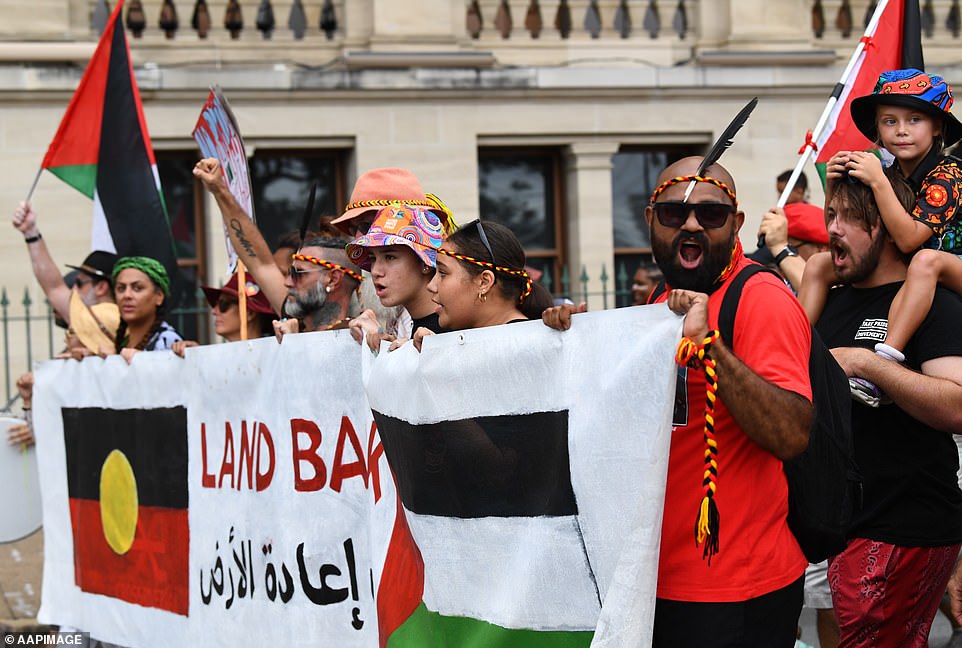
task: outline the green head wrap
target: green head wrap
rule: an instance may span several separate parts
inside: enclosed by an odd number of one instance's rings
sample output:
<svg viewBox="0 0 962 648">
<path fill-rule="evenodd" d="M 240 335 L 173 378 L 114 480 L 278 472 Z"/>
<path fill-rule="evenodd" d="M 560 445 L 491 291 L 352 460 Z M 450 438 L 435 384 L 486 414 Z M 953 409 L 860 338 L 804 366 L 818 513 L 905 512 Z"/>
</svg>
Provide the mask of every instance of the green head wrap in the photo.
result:
<svg viewBox="0 0 962 648">
<path fill-rule="evenodd" d="M 161 263 L 152 258 L 142 256 L 122 257 L 115 263 L 112 274 L 112 280 L 115 282 L 118 275 L 123 269 L 132 268 L 143 271 L 163 293 L 165 297 L 169 297 L 170 282 L 167 271 Z"/>
</svg>

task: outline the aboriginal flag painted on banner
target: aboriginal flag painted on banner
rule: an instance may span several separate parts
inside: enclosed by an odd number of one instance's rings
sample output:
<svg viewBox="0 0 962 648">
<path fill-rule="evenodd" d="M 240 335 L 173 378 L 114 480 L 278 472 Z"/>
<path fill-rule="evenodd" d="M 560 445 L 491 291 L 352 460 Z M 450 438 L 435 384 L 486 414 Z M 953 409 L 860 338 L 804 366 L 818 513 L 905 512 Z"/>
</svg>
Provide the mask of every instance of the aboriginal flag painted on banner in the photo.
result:
<svg viewBox="0 0 962 648">
<path fill-rule="evenodd" d="M 120 17 L 123 6 L 122 0 L 115 8 L 42 162 L 41 166 L 94 201 L 93 249 L 114 250 L 121 256 L 144 255 L 162 262 L 175 284 L 178 278 L 174 245 L 162 193 L 155 159 L 131 62 L 129 49 Z"/>
<path fill-rule="evenodd" d="M 117 410 L 94 408 L 66 408 L 62 410 L 66 456 L 68 489 L 74 546 L 75 582 L 82 591 L 111 597 L 147 607 L 156 608 L 187 616 L 189 606 L 188 568 L 189 564 L 188 495 L 187 467 L 188 461 L 186 409 L 182 407 L 169 408 Z"/>
</svg>

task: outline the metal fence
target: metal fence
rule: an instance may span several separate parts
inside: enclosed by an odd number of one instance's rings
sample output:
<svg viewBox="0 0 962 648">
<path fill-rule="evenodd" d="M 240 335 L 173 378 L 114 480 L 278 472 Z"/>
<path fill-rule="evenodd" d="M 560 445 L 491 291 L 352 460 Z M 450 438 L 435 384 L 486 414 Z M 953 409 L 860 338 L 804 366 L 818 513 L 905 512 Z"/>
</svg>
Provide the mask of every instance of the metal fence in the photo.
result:
<svg viewBox="0 0 962 648">
<path fill-rule="evenodd" d="M 56 323 L 54 312 L 42 294 L 32 296 L 29 287 L 14 293 L 3 287 L 0 291 L 0 350 L 3 356 L 3 384 L 8 408 L 17 398 L 16 380 L 23 373 L 31 370 L 34 362 L 51 358 L 64 348 L 64 331 Z M 539 280 L 558 299 L 569 299 L 574 303 L 600 300 L 601 309 L 631 305 L 631 276 L 624 264 L 619 264 L 613 278 L 603 264 L 597 276 L 592 276 L 585 267 L 575 278 L 566 267 L 558 281 L 547 272 Z M 203 344 L 214 342 L 209 322 L 210 311 L 202 292 L 198 292 L 189 307 L 173 309 L 167 319 L 185 338 L 197 340 Z"/>
<path fill-rule="evenodd" d="M 16 381 L 21 374 L 31 370 L 35 361 L 40 361 L 53 357 L 64 349 L 64 329 L 59 326 L 52 308 L 42 293 L 32 296 L 29 288 L 13 292 L 4 287 L 0 289 L 0 351 L 3 357 L 3 383 L 6 406 L 0 410 L 8 409 L 17 398 Z M 193 299 L 187 301 L 188 305 L 172 310 L 166 319 L 189 339 L 194 339 L 204 344 L 212 342 L 208 316 L 210 311 L 202 292 L 198 290 Z"/>
</svg>

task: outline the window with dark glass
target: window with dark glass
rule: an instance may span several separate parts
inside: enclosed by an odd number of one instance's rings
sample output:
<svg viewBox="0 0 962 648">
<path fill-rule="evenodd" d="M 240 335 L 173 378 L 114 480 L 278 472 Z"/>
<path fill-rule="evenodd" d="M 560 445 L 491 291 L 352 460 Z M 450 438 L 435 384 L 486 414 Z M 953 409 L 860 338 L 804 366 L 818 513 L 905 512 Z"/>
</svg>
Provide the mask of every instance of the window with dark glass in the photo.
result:
<svg viewBox="0 0 962 648">
<path fill-rule="evenodd" d="M 175 245 L 181 290 L 179 298 L 168 310 L 168 320 L 186 339 L 195 340 L 206 343 L 210 338 L 208 310 L 199 287 L 206 279 L 206 242 L 204 225 L 203 186 L 191 173 L 198 155 L 195 151 L 179 151 L 157 150 L 155 154 L 164 200 Z"/>
<path fill-rule="evenodd" d="M 624 147 L 613 156 L 612 179 L 613 225 L 615 268 L 616 306 L 630 305 L 632 278 L 640 265 L 652 263 L 651 250 L 648 228 L 645 218 L 645 211 L 651 192 L 655 189 L 658 175 L 666 166 L 686 156 L 697 154 L 699 149 L 695 147 Z"/>
<path fill-rule="evenodd" d="M 528 266 L 544 273 L 540 281 L 553 293 L 564 293 L 560 280 L 565 259 L 563 252 L 560 161 L 559 151 L 552 149 L 504 149 L 488 148 L 479 150 L 479 193 L 481 218 L 498 222 L 510 228 L 517 236 L 524 247 Z"/>
<path fill-rule="evenodd" d="M 337 215 L 346 201 L 343 188 L 342 153 L 338 151 L 258 150 L 249 162 L 254 208 L 257 224 L 269 246 L 274 249 L 276 241 L 285 234 L 299 229 L 312 185 L 316 181 L 318 185 L 314 214 L 330 216 Z M 171 308 L 170 321 L 186 338 L 206 343 L 216 341 L 210 328 L 209 308 L 199 287 L 207 282 L 208 270 L 204 209 L 206 192 L 201 182 L 193 177 L 192 170 L 199 154 L 193 150 L 175 151 L 159 150 L 155 152 L 165 202 L 177 253 L 179 270 L 184 288 L 182 298 Z M 223 228 L 216 227 L 212 235 L 216 241 L 223 241 Z M 319 219 L 316 215 L 309 225 L 315 229 L 318 225 Z"/>
<path fill-rule="evenodd" d="M 273 251 L 279 238 L 300 228 L 312 185 L 317 182 L 318 188 L 313 212 L 322 216 L 336 217 L 346 202 L 341 161 L 342 155 L 339 151 L 269 150 L 258 150 L 249 162 L 254 207 L 257 225 Z M 316 230 L 319 220 L 316 215 L 311 221 L 310 228 Z"/>
</svg>

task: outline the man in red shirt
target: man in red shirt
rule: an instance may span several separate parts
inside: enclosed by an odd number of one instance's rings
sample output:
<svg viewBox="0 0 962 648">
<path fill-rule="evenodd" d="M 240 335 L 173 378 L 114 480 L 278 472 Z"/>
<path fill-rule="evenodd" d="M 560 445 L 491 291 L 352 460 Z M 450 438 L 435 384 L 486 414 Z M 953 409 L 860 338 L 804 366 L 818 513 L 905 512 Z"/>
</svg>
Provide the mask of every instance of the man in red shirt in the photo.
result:
<svg viewBox="0 0 962 648">
<path fill-rule="evenodd" d="M 732 340 L 714 339 L 708 347 L 717 371 L 717 394 L 710 429 L 706 427 L 706 373 L 700 369 L 681 368 L 677 388 L 663 521 L 653 641 L 653 647 L 699 646 L 777 648 L 794 646 L 803 593 L 803 574 L 808 563 L 787 524 L 788 494 L 782 461 L 798 456 L 807 446 L 813 411 L 808 370 L 812 330 L 797 300 L 779 278 L 763 272 L 747 280 L 739 302 Z M 744 221 L 730 173 L 716 163 L 695 179 L 702 158 L 690 156 L 664 169 L 646 212 L 655 259 L 670 289 L 658 299 L 685 317 L 683 335 L 699 345 L 718 327 L 719 310 L 726 290 L 737 273 L 752 262 L 744 257 L 737 235 Z M 571 314 L 585 310 L 583 304 L 549 308 L 542 317 L 547 325 L 563 330 L 569 328 Z M 692 180 L 696 185 L 686 201 L 685 193 Z"/>
<path fill-rule="evenodd" d="M 681 368 L 669 462 L 653 645 L 793 647 L 803 594 L 803 574 L 808 563 L 787 524 L 788 494 L 782 463 L 804 451 L 813 414 L 808 368 L 812 332 L 801 307 L 784 284 L 774 276 L 762 272 L 745 284 L 738 306 L 732 340 L 717 339 L 709 346 L 718 376 L 710 467 L 705 422 L 706 378 L 701 369 Z M 744 258 L 737 236 L 745 215 L 738 210 L 734 182 L 726 169 L 715 163 L 700 177 L 687 201 L 683 197 L 702 158 L 686 158 L 663 170 L 646 213 L 655 260 L 663 271 L 669 291 L 661 297 L 673 311 L 686 315 L 682 334 L 699 344 L 718 328 L 719 311 L 727 288 L 739 270 L 752 262 Z M 709 491 L 719 513 L 715 539 L 707 535 L 697 547 L 692 535 L 699 508 Z"/>
</svg>

